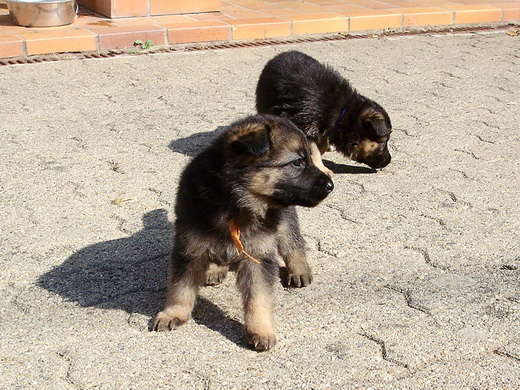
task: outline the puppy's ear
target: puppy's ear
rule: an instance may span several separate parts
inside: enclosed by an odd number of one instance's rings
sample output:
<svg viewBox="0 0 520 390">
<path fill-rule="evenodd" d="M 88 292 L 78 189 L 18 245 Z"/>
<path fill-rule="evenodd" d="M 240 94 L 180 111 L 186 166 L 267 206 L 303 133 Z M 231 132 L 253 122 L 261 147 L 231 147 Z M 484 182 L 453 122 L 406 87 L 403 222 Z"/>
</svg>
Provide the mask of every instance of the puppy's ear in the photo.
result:
<svg viewBox="0 0 520 390">
<path fill-rule="evenodd" d="M 362 122 L 364 127 L 371 130 L 379 137 L 384 137 L 388 135 L 391 129 L 390 122 L 387 115 L 385 115 L 384 111 L 378 107 L 369 107 L 362 112 Z"/>
<path fill-rule="evenodd" d="M 250 131 L 238 136 L 236 140 L 232 142 L 231 147 L 234 153 L 242 155 L 251 155 L 259 157 L 267 153 L 270 148 L 269 130 L 267 125 L 259 124 L 252 128 L 248 129 Z"/>
</svg>

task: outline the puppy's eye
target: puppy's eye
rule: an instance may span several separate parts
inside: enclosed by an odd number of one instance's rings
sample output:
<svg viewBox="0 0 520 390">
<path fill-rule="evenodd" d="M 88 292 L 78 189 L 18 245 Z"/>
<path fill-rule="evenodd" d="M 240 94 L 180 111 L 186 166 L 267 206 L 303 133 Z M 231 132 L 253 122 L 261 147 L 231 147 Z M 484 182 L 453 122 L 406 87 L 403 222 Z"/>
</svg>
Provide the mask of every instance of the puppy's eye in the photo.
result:
<svg viewBox="0 0 520 390">
<path fill-rule="evenodd" d="M 305 162 L 303 158 L 298 158 L 290 163 L 292 166 L 297 167 L 305 167 Z"/>
</svg>

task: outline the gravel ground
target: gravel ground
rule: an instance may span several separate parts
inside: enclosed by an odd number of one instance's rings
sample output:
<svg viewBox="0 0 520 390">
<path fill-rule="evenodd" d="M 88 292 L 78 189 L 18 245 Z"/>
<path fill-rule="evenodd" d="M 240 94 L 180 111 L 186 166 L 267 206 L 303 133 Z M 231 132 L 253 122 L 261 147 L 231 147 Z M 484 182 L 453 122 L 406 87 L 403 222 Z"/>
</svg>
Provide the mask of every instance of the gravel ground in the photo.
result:
<svg viewBox="0 0 520 390">
<path fill-rule="evenodd" d="M 0 389 L 458 389 L 514 389 L 520 387 L 520 184 L 518 174 L 520 167 L 520 37 L 501 32 L 395 37 L 135 56 L 0 67 L 0 156 L 0 333 Z M 252 352 L 243 341 L 241 304 L 232 274 L 222 286 L 203 288 L 191 322 L 171 333 L 149 332 L 150 321 L 163 304 L 167 255 L 172 242 L 171 220 L 177 182 L 183 166 L 223 126 L 254 111 L 254 87 L 262 67 L 273 55 L 288 49 L 298 49 L 336 67 L 362 93 L 384 105 L 395 126 L 391 141 L 392 164 L 376 173 L 333 152 L 323 156 L 335 173 L 335 190 L 317 209 L 298 209 L 316 280 L 310 287 L 296 290 L 279 287 L 276 311 L 277 347 L 268 353 Z"/>
</svg>

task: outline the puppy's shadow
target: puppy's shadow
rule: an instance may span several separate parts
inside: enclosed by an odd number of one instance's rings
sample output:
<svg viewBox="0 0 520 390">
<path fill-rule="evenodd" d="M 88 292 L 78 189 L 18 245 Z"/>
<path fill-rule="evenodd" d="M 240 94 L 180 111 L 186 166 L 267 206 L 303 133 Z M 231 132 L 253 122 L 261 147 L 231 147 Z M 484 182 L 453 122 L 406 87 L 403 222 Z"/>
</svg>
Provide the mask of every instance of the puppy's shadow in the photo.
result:
<svg viewBox="0 0 520 390">
<path fill-rule="evenodd" d="M 123 310 L 129 313 L 138 313 L 150 317 L 148 325 L 150 331 L 154 315 L 161 310 L 166 294 L 167 269 L 172 242 L 173 228 L 167 217 L 167 210 L 157 209 L 147 213 L 142 217 L 143 228 L 129 237 L 101 242 L 83 248 L 70 256 L 60 265 L 52 269 L 38 278 L 37 283 L 40 287 L 82 307 L 95 307 L 105 309 Z M 242 325 L 204 297 L 198 297 L 193 316 L 195 322 L 219 333 L 238 345 L 247 348 L 243 338 Z"/>
<path fill-rule="evenodd" d="M 201 132 L 191 135 L 187 137 L 173 140 L 169 145 L 170 150 L 177 153 L 183 154 L 190 157 L 194 157 L 196 155 L 207 146 L 224 131 L 228 127 L 224 126 L 218 126 L 215 130 L 211 131 Z"/>
<path fill-rule="evenodd" d="M 198 325 L 202 325 L 210 329 L 219 333 L 237 345 L 246 349 L 250 349 L 244 338 L 243 325 L 238 321 L 230 317 L 216 305 L 206 298 L 199 296 L 193 311 L 193 319 Z"/>
<path fill-rule="evenodd" d="M 221 126 L 212 131 L 200 132 L 186 137 L 173 140 L 169 145 L 169 147 L 173 152 L 183 154 L 190 157 L 194 157 L 196 155 L 207 146 L 227 128 L 226 126 Z M 328 160 L 323 160 L 324 165 L 336 174 L 370 174 L 375 173 L 378 171 L 369 167 L 338 164 Z"/>
<path fill-rule="evenodd" d="M 377 170 L 373 169 L 369 167 L 340 164 L 327 160 L 323 159 L 324 165 L 331 170 L 336 174 L 370 174 L 377 173 Z"/>
<path fill-rule="evenodd" d="M 171 247 L 173 228 L 167 217 L 167 212 L 163 208 L 147 212 L 142 218 L 143 229 L 128 237 L 96 243 L 81 249 L 69 257 L 61 264 L 39 277 L 37 283 L 41 287 L 83 307 L 94 307 L 123 310 L 129 313 L 138 313 L 150 316 L 158 310 L 165 294 L 168 255 Z"/>
</svg>

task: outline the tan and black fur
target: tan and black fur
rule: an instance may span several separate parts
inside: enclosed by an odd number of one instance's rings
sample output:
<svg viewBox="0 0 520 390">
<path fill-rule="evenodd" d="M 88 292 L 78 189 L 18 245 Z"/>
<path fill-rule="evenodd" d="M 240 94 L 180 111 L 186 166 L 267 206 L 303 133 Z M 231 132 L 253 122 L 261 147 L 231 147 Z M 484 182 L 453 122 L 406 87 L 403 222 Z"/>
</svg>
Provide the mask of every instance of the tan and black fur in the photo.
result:
<svg viewBox="0 0 520 390">
<path fill-rule="evenodd" d="M 245 335 L 248 341 L 256 350 L 267 350 L 275 344 L 273 317 L 274 297 L 274 285 L 278 277 L 277 253 L 284 259 L 288 272 L 288 284 L 299 287 L 311 283 L 312 276 L 304 250 L 305 244 L 300 232 L 294 205 L 314 207 L 333 190 L 332 181 L 312 163 L 309 144 L 304 134 L 287 119 L 264 115 L 258 115 L 235 122 L 208 147 L 192 160 L 182 174 L 178 190 L 176 206 L 175 237 L 170 266 L 167 297 L 164 309 L 155 317 L 154 330 L 161 331 L 174 329 L 189 320 L 200 286 L 221 283 L 230 268 L 237 271 L 237 284 L 243 299 Z M 244 249 L 253 259 L 238 251 L 230 233 L 230 226 L 238 227 Z"/>
<path fill-rule="evenodd" d="M 288 51 L 277 55 L 266 64 L 260 76 L 256 91 L 256 104 L 258 112 L 286 117 L 302 129 L 311 142 L 314 162 L 324 171 L 330 173 L 321 160 L 321 155 L 333 147 L 352 160 L 364 163 L 372 168 L 382 168 L 390 163 L 391 158 L 388 148 L 388 142 L 392 128 L 389 116 L 380 105 L 357 92 L 346 79 L 333 69 L 320 63 L 312 57 L 297 51 Z"/>
</svg>

